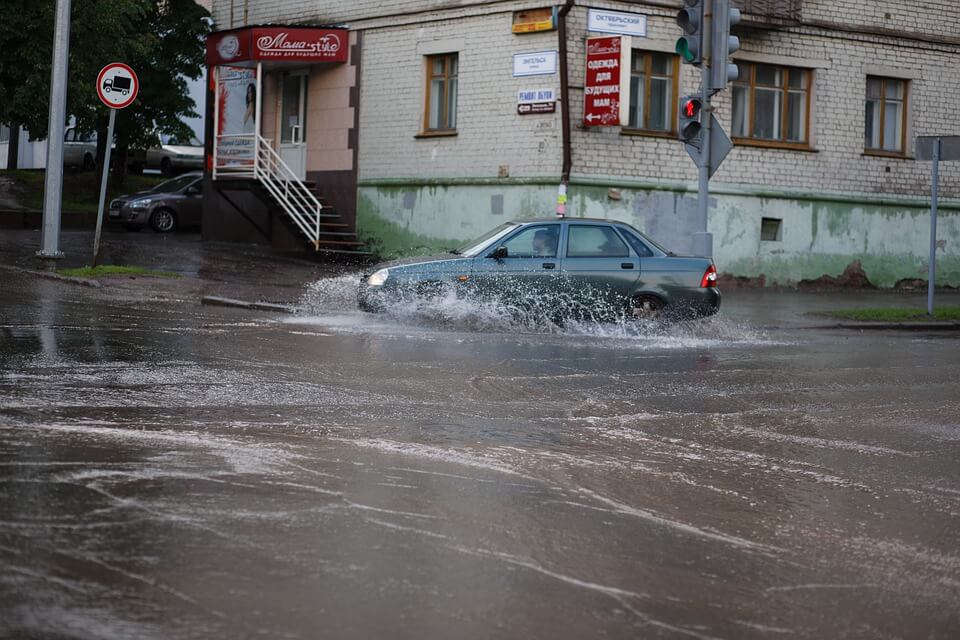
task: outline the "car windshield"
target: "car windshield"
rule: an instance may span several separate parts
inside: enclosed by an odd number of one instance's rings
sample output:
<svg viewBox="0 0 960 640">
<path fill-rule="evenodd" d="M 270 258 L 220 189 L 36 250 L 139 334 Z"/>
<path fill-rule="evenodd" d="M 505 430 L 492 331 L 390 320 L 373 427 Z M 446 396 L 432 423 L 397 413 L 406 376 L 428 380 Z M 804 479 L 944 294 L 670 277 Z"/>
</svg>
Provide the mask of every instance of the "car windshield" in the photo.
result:
<svg viewBox="0 0 960 640">
<path fill-rule="evenodd" d="M 190 136 L 183 138 L 166 134 L 160 134 L 160 140 L 164 145 L 187 146 L 202 146 L 202 144 L 195 136 Z"/>
<path fill-rule="evenodd" d="M 516 223 L 505 223 L 476 239 L 469 242 L 454 250 L 453 253 L 467 257 L 473 257 L 481 253 L 482 251 L 496 240 L 517 227 Z"/>
<path fill-rule="evenodd" d="M 157 193 L 173 193 L 181 190 L 198 180 L 198 175 L 185 175 L 164 182 L 157 185 L 151 189 L 152 192 Z"/>
</svg>

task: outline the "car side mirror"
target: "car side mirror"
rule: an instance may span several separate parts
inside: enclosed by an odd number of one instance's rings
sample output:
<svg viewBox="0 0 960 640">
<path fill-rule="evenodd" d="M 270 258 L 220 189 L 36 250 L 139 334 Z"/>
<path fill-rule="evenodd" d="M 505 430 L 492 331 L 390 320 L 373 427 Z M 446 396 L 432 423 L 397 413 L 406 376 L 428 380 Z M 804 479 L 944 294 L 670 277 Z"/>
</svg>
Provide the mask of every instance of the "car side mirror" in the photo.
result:
<svg viewBox="0 0 960 640">
<path fill-rule="evenodd" d="M 508 257 L 508 250 L 506 246 L 501 245 L 497 247 L 494 251 L 490 253 L 488 257 L 498 260 Z"/>
</svg>

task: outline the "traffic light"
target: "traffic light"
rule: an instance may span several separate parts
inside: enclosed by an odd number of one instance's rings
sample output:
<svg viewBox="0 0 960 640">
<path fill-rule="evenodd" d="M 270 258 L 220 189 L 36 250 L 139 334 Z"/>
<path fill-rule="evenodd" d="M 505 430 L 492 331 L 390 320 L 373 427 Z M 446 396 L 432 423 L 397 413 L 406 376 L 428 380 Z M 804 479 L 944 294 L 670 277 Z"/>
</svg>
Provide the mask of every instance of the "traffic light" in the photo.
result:
<svg viewBox="0 0 960 640">
<path fill-rule="evenodd" d="M 679 119 L 678 136 L 680 140 L 699 149 L 700 148 L 702 128 L 701 119 L 701 113 L 702 103 L 700 98 L 695 96 L 685 96 L 680 99 L 679 106 Z"/>
<path fill-rule="evenodd" d="M 685 34 L 677 40 L 675 50 L 684 62 L 698 66 L 702 64 L 705 45 L 705 5 L 708 0 L 683 0 L 685 6 L 677 14 L 676 21 Z"/>
<path fill-rule="evenodd" d="M 730 0 L 713 0 L 713 11 L 711 35 L 711 64 L 708 88 L 715 91 L 724 90 L 729 82 L 738 79 L 739 69 L 737 65 L 730 62 L 729 55 L 740 48 L 740 42 L 738 37 L 730 35 L 730 28 L 741 21 L 741 13 L 738 8 L 730 6 Z"/>
</svg>

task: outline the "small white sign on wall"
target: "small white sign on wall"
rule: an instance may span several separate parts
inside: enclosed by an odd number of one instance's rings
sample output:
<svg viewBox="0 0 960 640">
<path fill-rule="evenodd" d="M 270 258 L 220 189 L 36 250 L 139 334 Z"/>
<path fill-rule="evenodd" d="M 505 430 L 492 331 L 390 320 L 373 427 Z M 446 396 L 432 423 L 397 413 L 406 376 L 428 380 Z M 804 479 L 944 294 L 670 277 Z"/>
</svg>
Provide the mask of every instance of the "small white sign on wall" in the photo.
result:
<svg viewBox="0 0 960 640">
<path fill-rule="evenodd" d="M 513 76 L 515 77 L 556 74 L 558 66 L 558 53 L 555 49 L 551 51 L 545 51 L 516 54 L 513 57 Z"/>
<path fill-rule="evenodd" d="M 647 36 L 647 16 L 640 14 L 595 9 L 588 9 L 588 31 L 643 37 Z"/>
<path fill-rule="evenodd" d="M 551 102 L 556 100 L 554 89 L 550 88 L 546 89 L 525 89 L 518 91 L 517 100 L 517 104 L 524 104 L 542 102 Z"/>
</svg>

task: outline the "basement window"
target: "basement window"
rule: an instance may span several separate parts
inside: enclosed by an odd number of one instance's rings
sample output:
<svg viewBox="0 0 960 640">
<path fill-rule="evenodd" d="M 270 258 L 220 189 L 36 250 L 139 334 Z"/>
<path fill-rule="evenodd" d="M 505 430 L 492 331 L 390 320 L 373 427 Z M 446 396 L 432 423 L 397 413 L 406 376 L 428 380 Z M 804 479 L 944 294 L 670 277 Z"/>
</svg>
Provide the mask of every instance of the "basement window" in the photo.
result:
<svg viewBox="0 0 960 640">
<path fill-rule="evenodd" d="M 763 217 L 761 221 L 761 241 L 782 241 L 782 219 Z"/>
</svg>

